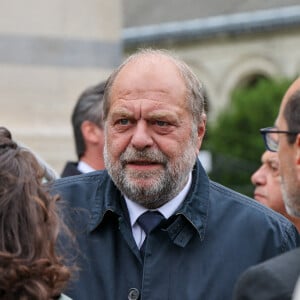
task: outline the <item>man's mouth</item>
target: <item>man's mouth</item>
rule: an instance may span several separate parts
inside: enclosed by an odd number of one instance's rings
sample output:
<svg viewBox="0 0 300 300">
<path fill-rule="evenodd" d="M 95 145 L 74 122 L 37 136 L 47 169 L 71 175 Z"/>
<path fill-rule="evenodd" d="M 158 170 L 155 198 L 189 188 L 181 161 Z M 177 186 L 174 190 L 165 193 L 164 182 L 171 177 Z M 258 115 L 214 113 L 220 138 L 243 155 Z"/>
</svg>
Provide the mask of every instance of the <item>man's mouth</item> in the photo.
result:
<svg viewBox="0 0 300 300">
<path fill-rule="evenodd" d="M 163 167 L 161 163 L 156 161 L 142 160 L 131 160 L 133 161 L 129 161 L 125 162 L 125 167 L 132 170 L 139 171 L 149 171 L 159 168 Z"/>
<path fill-rule="evenodd" d="M 263 194 L 259 193 L 254 193 L 254 199 L 258 201 L 262 201 L 260 200 L 265 199 L 265 196 Z"/>
<path fill-rule="evenodd" d="M 130 164 L 141 165 L 147 165 L 160 164 L 159 162 L 153 161 L 137 160 L 133 160 L 135 161 L 130 161 L 126 162 L 126 164 Z"/>
</svg>

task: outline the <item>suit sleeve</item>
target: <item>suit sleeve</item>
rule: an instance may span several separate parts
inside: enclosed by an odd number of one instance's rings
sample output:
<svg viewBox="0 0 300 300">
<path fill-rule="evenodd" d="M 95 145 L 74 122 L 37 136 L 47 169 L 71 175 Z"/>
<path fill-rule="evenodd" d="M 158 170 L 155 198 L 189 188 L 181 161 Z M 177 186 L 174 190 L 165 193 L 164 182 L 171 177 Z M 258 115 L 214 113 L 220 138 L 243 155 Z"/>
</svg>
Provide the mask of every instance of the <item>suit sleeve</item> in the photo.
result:
<svg viewBox="0 0 300 300">
<path fill-rule="evenodd" d="M 290 290 L 285 287 L 285 281 L 280 279 L 282 274 L 278 274 L 275 270 L 273 270 L 264 264 L 261 264 L 250 268 L 243 273 L 238 280 L 235 286 L 233 300 L 286 300 L 291 299 L 292 294 Z"/>
</svg>

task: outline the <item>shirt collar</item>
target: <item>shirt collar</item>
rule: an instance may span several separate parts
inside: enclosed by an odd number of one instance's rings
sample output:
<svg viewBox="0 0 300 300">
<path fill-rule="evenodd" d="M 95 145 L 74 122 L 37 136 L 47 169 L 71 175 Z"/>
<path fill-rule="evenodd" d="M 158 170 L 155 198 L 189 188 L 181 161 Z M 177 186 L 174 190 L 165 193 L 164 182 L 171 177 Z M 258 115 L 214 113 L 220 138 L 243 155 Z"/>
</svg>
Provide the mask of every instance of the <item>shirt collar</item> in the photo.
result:
<svg viewBox="0 0 300 300">
<path fill-rule="evenodd" d="M 77 164 L 77 168 L 80 172 L 85 173 L 91 172 L 96 170 L 89 165 L 83 161 L 79 161 L 78 166 Z"/>
<path fill-rule="evenodd" d="M 180 193 L 174 198 L 157 209 L 167 220 L 171 215 L 175 214 L 174 213 L 182 203 L 184 200 L 190 188 L 192 180 L 192 176 L 190 172 L 188 179 L 188 181 Z M 124 196 L 128 210 L 130 219 L 131 226 L 135 226 L 134 225 L 141 214 L 142 215 L 145 211 L 149 210 L 148 209 L 133 201 L 128 198 L 129 197 Z"/>
<path fill-rule="evenodd" d="M 209 205 L 210 181 L 199 160 L 197 160 L 192 172 L 190 187 L 188 182 L 186 188 L 187 194 L 183 196 L 185 198 L 183 203 L 179 204 L 176 214 L 184 216 L 187 221 L 197 230 L 202 241 L 204 237 L 207 224 Z M 90 195 L 88 201 L 90 201 L 88 206 L 91 212 L 91 217 L 89 223 L 89 230 L 92 231 L 101 223 L 105 214 L 110 212 L 119 216 L 124 216 L 124 211 L 120 204 L 120 198 L 124 197 L 114 184 L 107 172 L 107 170 L 103 170 L 87 174 L 84 176 L 78 176 L 78 181 L 88 181 L 95 188 L 88 187 Z M 129 208 L 126 204 L 126 200 L 124 200 L 124 205 L 128 211 L 128 216 L 129 214 Z M 127 217 L 130 218 L 130 222 L 135 221 L 129 216 Z M 91 176 L 94 180 L 89 180 Z M 142 207 L 144 213 L 146 209 Z M 175 234 L 178 230 L 174 230 Z M 72 182 L 76 181 L 74 178 Z"/>
</svg>

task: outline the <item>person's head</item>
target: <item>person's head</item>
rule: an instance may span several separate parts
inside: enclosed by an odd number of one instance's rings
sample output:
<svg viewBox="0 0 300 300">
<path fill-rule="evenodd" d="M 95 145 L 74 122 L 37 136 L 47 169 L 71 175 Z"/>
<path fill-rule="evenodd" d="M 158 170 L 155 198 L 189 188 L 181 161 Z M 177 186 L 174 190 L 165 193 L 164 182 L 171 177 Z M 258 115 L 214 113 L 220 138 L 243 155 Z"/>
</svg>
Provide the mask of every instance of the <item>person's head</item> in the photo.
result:
<svg viewBox="0 0 300 300">
<path fill-rule="evenodd" d="M 266 206 L 272 209 L 288 218 L 297 228 L 300 233 L 300 219 L 293 217 L 287 213 L 283 199 L 281 187 L 281 182 L 279 172 L 279 164 L 278 153 L 269 151 L 265 151 L 262 156 L 261 160 L 263 164 L 255 171 L 251 177 L 251 181 L 255 187 L 254 194 L 254 199 Z"/>
<path fill-rule="evenodd" d="M 70 270 L 62 264 L 63 258 L 57 254 L 55 246 L 59 230 L 63 226 L 56 210 L 56 202 L 59 196 L 50 196 L 42 182 L 44 175 L 44 170 L 30 151 L 17 145 L 12 139 L 10 132 L 5 127 L 0 127 L 0 274 L 0 299 L 53 299 L 60 294 L 70 277 Z"/>
<path fill-rule="evenodd" d="M 278 139 L 278 153 L 280 164 L 280 176 L 281 174 L 283 196 L 288 212 L 292 215 L 300 217 L 300 133 L 300 79 L 297 79 L 288 90 L 283 99 L 275 125 L 278 130 L 284 130 L 298 134 L 279 134 Z"/>
<path fill-rule="evenodd" d="M 189 67 L 183 62 L 165 51 L 155 50 L 142 50 L 127 59 L 108 79 L 104 94 L 103 111 L 105 123 L 105 147 L 104 151 L 105 165 L 115 184 L 127 197 L 148 208 L 157 208 L 170 200 L 179 193 L 186 183 L 195 163 L 205 132 L 206 117 L 204 107 L 203 87 Z"/>
<path fill-rule="evenodd" d="M 275 123 L 275 127 L 262 130 L 264 134 L 266 144 L 269 150 L 278 151 L 279 163 L 279 173 L 280 173 L 283 198 L 288 213 L 294 216 L 300 216 L 300 133 L 300 78 L 295 81 L 291 85 L 284 96 L 280 106 L 279 112 Z"/>
<path fill-rule="evenodd" d="M 280 213 L 284 214 L 286 213 L 284 204 L 282 198 L 281 187 L 280 187 L 279 164 L 278 157 L 277 153 L 269 151 L 265 151 L 262 156 L 261 159 L 262 164 L 253 174 L 251 177 L 251 182 L 255 187 L 254 194 L 254 198 L 259 202 L 267 206 Z"/>
<path fill-rule="evenodd" d="M 104 142 L 103 131 L 103 123 L 102 104 L 105 82 L 103 82 L 97 85 L 92 86 L 83 91 L 78 100 L 73 110 L 72 117 L 71 117 L 75 142 L 77 157 L 78 155 L 78 160 L 84 160 L 97 170 L 103 167 L 99 167 L 99 163 L 95 162 L 95 157 L 102 159 Z"/>
</svg>

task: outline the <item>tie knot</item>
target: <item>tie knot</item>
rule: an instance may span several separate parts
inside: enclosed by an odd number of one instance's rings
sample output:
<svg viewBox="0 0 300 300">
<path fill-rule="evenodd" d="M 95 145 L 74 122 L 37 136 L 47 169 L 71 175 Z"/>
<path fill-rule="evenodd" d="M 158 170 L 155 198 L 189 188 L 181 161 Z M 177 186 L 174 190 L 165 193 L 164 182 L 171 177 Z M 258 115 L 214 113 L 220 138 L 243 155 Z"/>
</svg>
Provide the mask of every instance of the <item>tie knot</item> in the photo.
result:
<svg viewBox="0 0 300 300">
<path fill-rule="evenodd" d="M 158 211 L 147 211 L 141 215 L 137 220 L 137 222 L 141 227 L 147 235 L 153 230 L 160 224 L 163 219 L 164 221 L 164 216 Z"/>
</svg>

